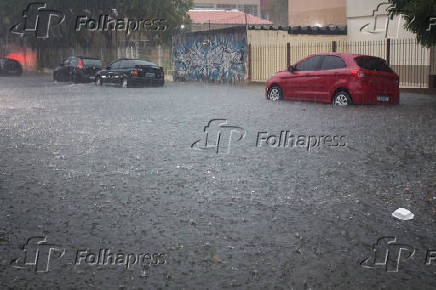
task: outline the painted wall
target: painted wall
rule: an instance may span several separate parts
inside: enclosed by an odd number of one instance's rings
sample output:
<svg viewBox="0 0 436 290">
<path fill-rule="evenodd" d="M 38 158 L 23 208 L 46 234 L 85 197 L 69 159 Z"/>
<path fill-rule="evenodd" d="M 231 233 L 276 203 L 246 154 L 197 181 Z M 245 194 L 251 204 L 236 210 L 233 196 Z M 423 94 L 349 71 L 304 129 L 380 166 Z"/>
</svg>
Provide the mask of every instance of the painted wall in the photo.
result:
<svg viewBox="0 0 436 290">
<path fill-rule="evenodd" d="M 178 36 L 173 39 L 173 56 L 174 70 L 173 77 L 176 79 L 189 80 L 202 80 L 224 82 L 238 82 L 247 79 L 247 53 L 248 49 L 245 27 L 237 27 L 235 28 L 202 32 L 186 33 Z"/>
</svg>

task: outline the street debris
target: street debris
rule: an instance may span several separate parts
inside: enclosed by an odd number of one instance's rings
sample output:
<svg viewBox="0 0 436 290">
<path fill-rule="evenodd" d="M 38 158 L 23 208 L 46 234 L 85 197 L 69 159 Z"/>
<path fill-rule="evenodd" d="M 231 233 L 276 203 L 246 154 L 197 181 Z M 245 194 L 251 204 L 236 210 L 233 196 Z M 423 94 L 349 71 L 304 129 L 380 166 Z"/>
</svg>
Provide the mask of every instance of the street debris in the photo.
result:
<svg viewBox="0 0 436 290">
<path fill-rule="evenodd" d="M 397 210 L 392 213 L 392 216 L 401 220 L 412 220 L 414 218 L 414 214 L 410 211 L 404 208 L 398 208 Z"/>
</svg>

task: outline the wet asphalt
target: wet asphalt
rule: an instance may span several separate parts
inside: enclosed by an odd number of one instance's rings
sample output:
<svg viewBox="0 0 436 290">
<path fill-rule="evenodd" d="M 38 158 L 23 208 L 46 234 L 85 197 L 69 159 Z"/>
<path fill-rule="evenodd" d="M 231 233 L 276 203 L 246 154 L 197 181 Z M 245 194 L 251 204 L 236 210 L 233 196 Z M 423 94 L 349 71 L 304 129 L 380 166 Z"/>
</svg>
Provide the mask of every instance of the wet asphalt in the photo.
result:
<svg viewBox="0 0 436 290">
<path fill-rule="evenodd" d="M 167 83 L 163 88 L 133 88 L 97 87 L 92 84 L 53 83 L 50 75 L 27 74 L 20 78 L 0 78 L 0 289 L 436 289 L 436 96 L 402 92 L 400 106 L 356 106 L 340 108 L 325 104 L 289 101 L 274 103 L 265 100 L 262 86 L 185 83 Z M 415 214 L 414 220 L 402 221 L 392 218 L 391 213 L 402 206 Z M 207 142 L 204 130 L 211 120 Z M 390 254 L 386 264 L 382 261 L 388 249 Z M 220 136 L 218 150 L 215 146 L 218 132 Z"/>
</svg>

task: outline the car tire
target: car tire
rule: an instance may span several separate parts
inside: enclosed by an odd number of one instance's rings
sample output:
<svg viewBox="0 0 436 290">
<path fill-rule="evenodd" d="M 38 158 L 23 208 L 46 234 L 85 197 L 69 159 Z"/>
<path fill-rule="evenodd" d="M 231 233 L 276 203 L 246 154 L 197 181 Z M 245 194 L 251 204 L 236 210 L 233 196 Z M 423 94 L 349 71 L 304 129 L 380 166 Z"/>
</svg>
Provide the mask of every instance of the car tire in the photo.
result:
<svg viewBox="0 0 436 290">
<path fill-rule="evenodd" d="M 72 78 L 72 82 L 76 84 L 80 82 L 78 77 L 74 72 L 71 77 Z"/>
<path fill-rule="evenodd" d="M 269 100 L 274 101 L 278 101 L 283 99 L 283 95 L 282 90 L 278 85 L 274 85 L 269 88 L 267 96 Z"/>
<path fill-rule="evenodd" d="M 128 80 L 127 78 L 124 78 L 122 79 L 120 84 L 121 88 L 127 88 L 129 87 Z"/>
<path fill-rule="evenodd" d="M 102 86 L 103 85 L 103 81 L 102 81 L 101 77 L 97 76 L 95 79 L 95 85 L 98 86 Z"/>
<path fill-rule="evenodd" d="M 338 106 L 347 106 L 352 105 L 352 100 L 350 94 L 346 91 L 339 91 L 335 93 L 335 94 L 332 101 L 332 104 Z"/>
<path fill-rule="evenodd" d="M 16 71 L 16 76 L 22 76 L 23 72 L 23 69 L 22 68 L 18 68 L 17 73 Z"/>
</svg>

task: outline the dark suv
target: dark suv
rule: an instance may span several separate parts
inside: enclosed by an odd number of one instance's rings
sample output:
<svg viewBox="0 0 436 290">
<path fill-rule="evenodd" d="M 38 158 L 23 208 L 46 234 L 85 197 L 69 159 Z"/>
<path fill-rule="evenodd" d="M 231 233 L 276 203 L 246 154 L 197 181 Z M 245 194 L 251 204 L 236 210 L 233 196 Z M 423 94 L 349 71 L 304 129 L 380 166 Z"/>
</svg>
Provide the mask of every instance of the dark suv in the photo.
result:
<svg viewBox="0 0 436 290">
<path fill-rule="evenodd" d="M 164 73 L 163 68 L 149 61 L 136 59 L 120 59 L 111 63 L 107 68 L 100 71 L 96 74 L 95 81 L 96 85 L 111 84 L 120 86 L 124 88 L 132 86 L 143 86 L 147 85 L 154 86 L 164 86 Z"/>
<path fill-rule="evenodd" d="M 94 81 L 96 72 L 102 69 L 102 62 L 100 59 L 89 57 L 81 57 L 71 56 L 66 59 L 54 70 L 53 74 L 53 78 L 55 81 L 66 82 L 71 81 L 76 83 L 83 82 L 90 82 Z"/>
</svg>

